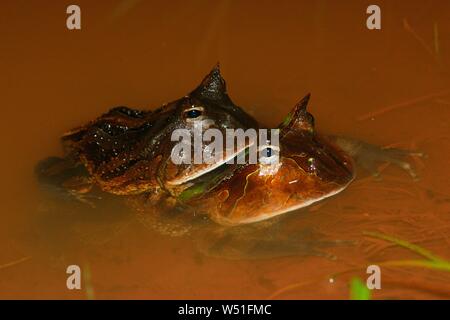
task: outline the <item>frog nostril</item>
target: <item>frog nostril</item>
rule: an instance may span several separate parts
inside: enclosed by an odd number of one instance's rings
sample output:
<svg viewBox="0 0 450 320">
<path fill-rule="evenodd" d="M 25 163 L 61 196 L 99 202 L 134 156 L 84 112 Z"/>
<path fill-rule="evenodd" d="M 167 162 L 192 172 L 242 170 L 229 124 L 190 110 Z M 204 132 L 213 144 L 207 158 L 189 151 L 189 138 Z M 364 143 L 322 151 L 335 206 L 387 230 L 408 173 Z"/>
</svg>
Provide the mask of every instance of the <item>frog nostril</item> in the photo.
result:
<svg viewBox="0 0 450 320">
<path fill-rule="evenodd" d="M 186 112 L 186 116 L 191 119 L 197 118 L 202 115 L 202 111 L 197 109 L 191 109 L 187 111 Z"/>
</svg>

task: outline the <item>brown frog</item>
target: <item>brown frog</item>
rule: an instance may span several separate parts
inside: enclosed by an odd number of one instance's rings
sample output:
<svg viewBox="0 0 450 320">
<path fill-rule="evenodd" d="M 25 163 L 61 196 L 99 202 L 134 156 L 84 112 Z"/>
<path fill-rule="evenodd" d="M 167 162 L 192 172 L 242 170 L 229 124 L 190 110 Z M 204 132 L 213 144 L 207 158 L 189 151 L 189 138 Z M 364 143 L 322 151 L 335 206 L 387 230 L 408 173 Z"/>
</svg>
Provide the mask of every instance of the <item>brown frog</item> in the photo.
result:
<svg viewBox="0 0 450 320">
<path fill-rule="evenodd" d="M 340 137 L 319 135 L 314 128 L 314 118 L 306 109 L 310 96 L 308 95 L 298 103 L 280 126 L 280 139 L 279 150 L 272 150 L 269 145 L 258 163 L 237 166 L 231 174 L 225 174 L 217 169 L 204 175 L 196 180 L 196 184 L 186 189 L 179 195 L 177 205 L 163 200 L 154 204 L 137 197 L 131 201 L 138 213 L 138 217 L 150 228 L 157 228 L 161 231 L 174 235 L 178 235 L 195 230 L 206 223 L 198 217 L 207 217 L 223 227 L 209 228 L 210 233 L 195 236 L 203 251 L 211 255 L 225 256 L 229 258 L 254 257 L 270 257 L 283 255 L 321 253 L 310 249 L 325 244 L 318 238 L 311 239 L 302 234 L 290 234 L 278 231 L 281 215 L 303 208 L 343 191 L 355 179 L 355 166 L 362 162 L 364 167 L 377 176 L 376 163 L 385 162 L 394 164 L 407 171 L 413 179 L 418 177 L 408 162 L 404 160 L 404 156 L 423 154 L 396 149 L 385 149 L 367 144 L 357 140 Z"/>
<path fill-rule="evenodd" d="M 279 150 L 273 150 L 269 146 L 257 164 L 247 164 L 241 167 L 229 178 L 224 180 L 208 193 L 201 196 L 198 200 L 198 207 L 202 206 L 215 222 L 225 225 L 235 225 L 246 224 L 261 221 L 308 206 L 316 202 L 336 194 L 345 189 L 354 177 L 354 166 L 353 159 L 334 143 L 314 131 L 313 117 L 305 110 L 309 99 L 309 94 L 294 109 L 283 124 L 279 126 L 280 132 L 280 141 Z"/>
<path fill-rule="evenodd" d="M 410 165 L 402 158 L 412 153 L 396 149 L 384 149 L 351 139 L 323 136 L 315 132 L 313 116 L 306 110 L 309 95 L 298 103 L 280 126 L 280 149 L 276 151 L 279 162 L 271 161 L 273 150 L 268 147 L 263 160 L 256 164 L 230 165 L 225 162 L 244 150 L 237 150 L 232 153 L 223 149 L 224 161 L 210 164 L 175 165 L 170 158 L 174 143 L 169 138 L 175 128 L 192 128 L 192 120 L 212 120 L 211 126 L 222 131 L 228 128 L 259 128 L 258 123 L 241 109 L 233 104 L 226 93 L 225 83 L 218 69 L 214 68 L 197 89 L 187 96 L 153 111 L 138 111 L 123 107 L 115 108 L 87 125 L 71 131 L 63 136 L 65 158 L 51 158 L 37 167 L 38 174 L 43 181 L 55 185 L 82 199 L 96 192 L 122 198 L 138 212 L 139 219 L 148 227 L 170 235 L 183 235 L 190 232 L 202 232 L 196 236 L 211 255 L 212 248 L 232 246 L 234 254 L 249 253 L 256 243 L 263 256 L 268 252 L 261 249 L 261 244 L 265 243 L 271 255 L 298 253 L 299 245 L 304 245 L 301 239 L 283 234 L 267 242 L 267 226 L 272 226 L 272 218 L 307 206 L 336 194 L 345 189 L 354 178 L 355 161 L 366 165 L 384 161 L 396 164 L 409 172 L 412 177 L 416 176 Z"/>
<path fill-rule="evenodd" d="M 257 222 L 272 218 L 288 212 L 303 208 L 329 197 L 333 196 L 344 190 L 355 178 L 355 166 L 361 163 L 376 176 L 380 175 L 376 169 L 379 162 L 387 162 L 398 166 L 408 172 L 413 179 L 417 178 L 416 173 L 408 162 L 403 159 L 406 155 L 414 155 L 421 156 L 421 153 L 405 151 L 393 148 L 389 149 L 383 149 L 353 139 L 331 136 L 325 136 L 317 133 L 314 127 L 314 117 L 305 109 L 311 96 L 307 95 L 296 106 L 280 126 L 280 148 L 275 153 L 270 146 L 257 164 L 247 164 L 238 168 L 231 176 L 224 179 L 207 193 L 201 193 L 201 197 L 194 197 L 185 201 L 198 210 L 202 211 L 219 224 L 232 226 Z M 187 189 L 180 197 L 188 195 L 191 189 Z"/>
<path fill-rule="evenodd" d="M 65 133 L 62 138 L 64 153 L 63 158 L 51 157 L 41 162 L 36 169 L 39 179 L 45 184 L 55 186 L 61 190 L 65 190 L 79 199 L 87 201 L 85 196 L 97 191 L 117 195 L 130 195 L 146 193 L 147 196 L 156 198 L 165 193 L 175 196 L 187 187 L 191 186 L 192 180 L 218 167 L 241 150 L 230 150 L 223 148 L 223 161 L 209 164 L 174 164 L 171 160 L 171 153 L 177 141 L 172 141 L 172 134 L 175 129 L 185 129 L 192 133 L 195 123 L 203 123 L 201 130 L 217 129 L 224 134 L 227 128 L 254 128 L 259 125 L 253 118 L 233 103 L 227 94 L 225 82 L 217 65 L 204 79 L 198 87 L 185 97 L 164 105 L 153 111 L 146 111 L 131 109 L 127 107 L 117 107 L 85 125 Z"/>
</svg>

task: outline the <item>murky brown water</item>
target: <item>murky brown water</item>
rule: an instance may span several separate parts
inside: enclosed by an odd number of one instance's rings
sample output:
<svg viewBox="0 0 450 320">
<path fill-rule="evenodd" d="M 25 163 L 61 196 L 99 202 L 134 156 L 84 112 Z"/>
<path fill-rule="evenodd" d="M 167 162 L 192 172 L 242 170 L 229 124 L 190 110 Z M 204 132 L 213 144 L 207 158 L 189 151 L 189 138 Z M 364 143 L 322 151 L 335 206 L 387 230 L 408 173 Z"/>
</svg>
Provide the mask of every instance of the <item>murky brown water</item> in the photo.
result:
<svg viewBox="0 0 450 320">
<path fill-rule="evenodd" d="M 384 241 L 363 236 L 363 231 L 378 231 L 410 241 L 450 260 L 450 138 L 450 76 L 450 1 L 376 1 L 382 11 L 382 31 L 369 31 L 365 26 L 367 1 L 214 1 L 127 1 L 77 1 L 82 11 L 82 31 L 68 31 L 65 26 L 67 3 L 50 1 L 4 1 L 0 6 L 1 48 L 0 52 L 2 121 L 0 140 L 2 148 L 0 195 L 0 298 L 86 298 L 89 290 L 71 291 L 66 289 L 66 266 L 78 263 L 90 277 L 86 282 L 96 298 L 348 298 L 348 280 L 353 276 L 366 277 L 365 267 L 373 262 L 420 258 L 415 254 Z M 153 108 L 188 93 L 218 60 L 221 64 L 232 99 L 268 126 L 276 125 L 300 97 L 312 92 L 310 110 L 315 116 L 319 130 L 353 136 L 375 144 L 400 146 L 424 151 L 429 157 L 415 162 L 421 180 L 415 183 L 402 171 L 390 167 L 385 170 L 381 182 L 366 177 L 356 181 L 345 192 L 299 214 L 293 225 L 323 235 L 323 240 L 355 240 L 355 245 L 326 248 L 325 252 L 337 256 L 336 260 L 311 255 L 261 260 L 230 260 L 200 255 L 191 238 L 169 238 L 148 230 L 132 218 L 90 222 L 79 228 L 99 241 L 82 241 L 71 234 L 71 216 L 56 223 L 41 220 L 42 213 L 49 205 L 38 190 L 33 171 L 35 163 L 46 156 L 61 153 L 58 138 L 65 130 L 90 120 L 115 105 L 143 108 Z M 382 267 L 382 289 L 374 292 L 374 298 L 450 298 L 450 272 L 418 268 Z M 387 107 L 385 111 L 363 120 L 365 115 Z"/>
</svg>

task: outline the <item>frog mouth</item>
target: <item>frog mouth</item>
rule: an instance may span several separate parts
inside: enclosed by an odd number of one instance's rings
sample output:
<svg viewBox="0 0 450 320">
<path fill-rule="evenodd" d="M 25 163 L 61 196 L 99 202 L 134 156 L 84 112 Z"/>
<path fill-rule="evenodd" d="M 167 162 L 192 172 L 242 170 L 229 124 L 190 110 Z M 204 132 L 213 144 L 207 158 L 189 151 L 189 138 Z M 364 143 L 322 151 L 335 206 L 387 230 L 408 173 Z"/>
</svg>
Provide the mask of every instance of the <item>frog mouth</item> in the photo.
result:
<svg viewBox="0 0 450 320">
<path fill-rule="evenodd" d="M 204 165 L 204 167 L 196 170 L 196 172 L 191 174 L 185 175 L 178 178 L 172 179 L 166 183 L 170 185 L 177 186 L 187 183 L 192 183 L 207 174 L 210 173 L 223 166 L 232 165 L 236 164 L 239 157 L 243 157 L 247 153 L 249 149 L 255 143 L 252 143 L 247 145 L 240 148 L 231 154 L 223 157 L 221 161 L 215 162 L 214 164 Z"/>
<path fill-rule="evenodd" d="M 261 212 L 254 216 L 241 219 L 237 221 L 223 216 L 218 216 L 214 217 L 215 221 L 223 225 L 229 226 L 233 226 L 258 222 L 270 219 L 275 217 L 286 213 L 295 211 L 309 206 L 320 201 L 322 201 L 339 193 L 345 189 L 350 184 L 352 180 L 351 179 L 348 183 L 340 187 L 333 191 L 323 195 L 319 197 L 311 198 L 289 207 L 281 208 L 276 210 Z"/>
</svg>

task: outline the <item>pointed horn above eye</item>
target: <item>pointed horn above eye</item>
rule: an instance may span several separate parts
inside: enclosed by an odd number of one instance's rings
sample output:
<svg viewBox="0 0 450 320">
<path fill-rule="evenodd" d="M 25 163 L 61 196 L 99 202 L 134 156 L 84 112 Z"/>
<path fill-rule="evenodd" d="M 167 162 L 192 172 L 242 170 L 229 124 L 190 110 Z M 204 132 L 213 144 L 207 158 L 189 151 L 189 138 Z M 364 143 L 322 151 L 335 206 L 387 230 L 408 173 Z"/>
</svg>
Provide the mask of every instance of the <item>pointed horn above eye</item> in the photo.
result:
<svg viewBox="0 0 450 320">
<path fill-rule="evenodd" d="M 296 104 L 294 108 L 294 112 L 305 112 L 306 110 L 307 105 L 309 102 L 311 95 L 309 92 L 305 97 Z"/>
<path fill-rule="evenodd" d="M 225 98 L 229 99 L 228 98 L 226 90 L 226 84 L 220 72 L 220 67 L 218 62 L 206 77 L 202 81 L 198 87 L 192 92 L 192 95 L 211 100 L 221 100 Z"/>
<path fill-rule="evenodd" d="M 311 96 L 311 94 L 309 93 L 295 105 L 293 109 L 286 117 L 283 122 L 278 127 L 284 131 L 294 129 L 299 129 L 308 131 L 312 132 L 314 129 L 314 119 L 312 115 L 308 113 L 306 109 Z"/>
</svg>

